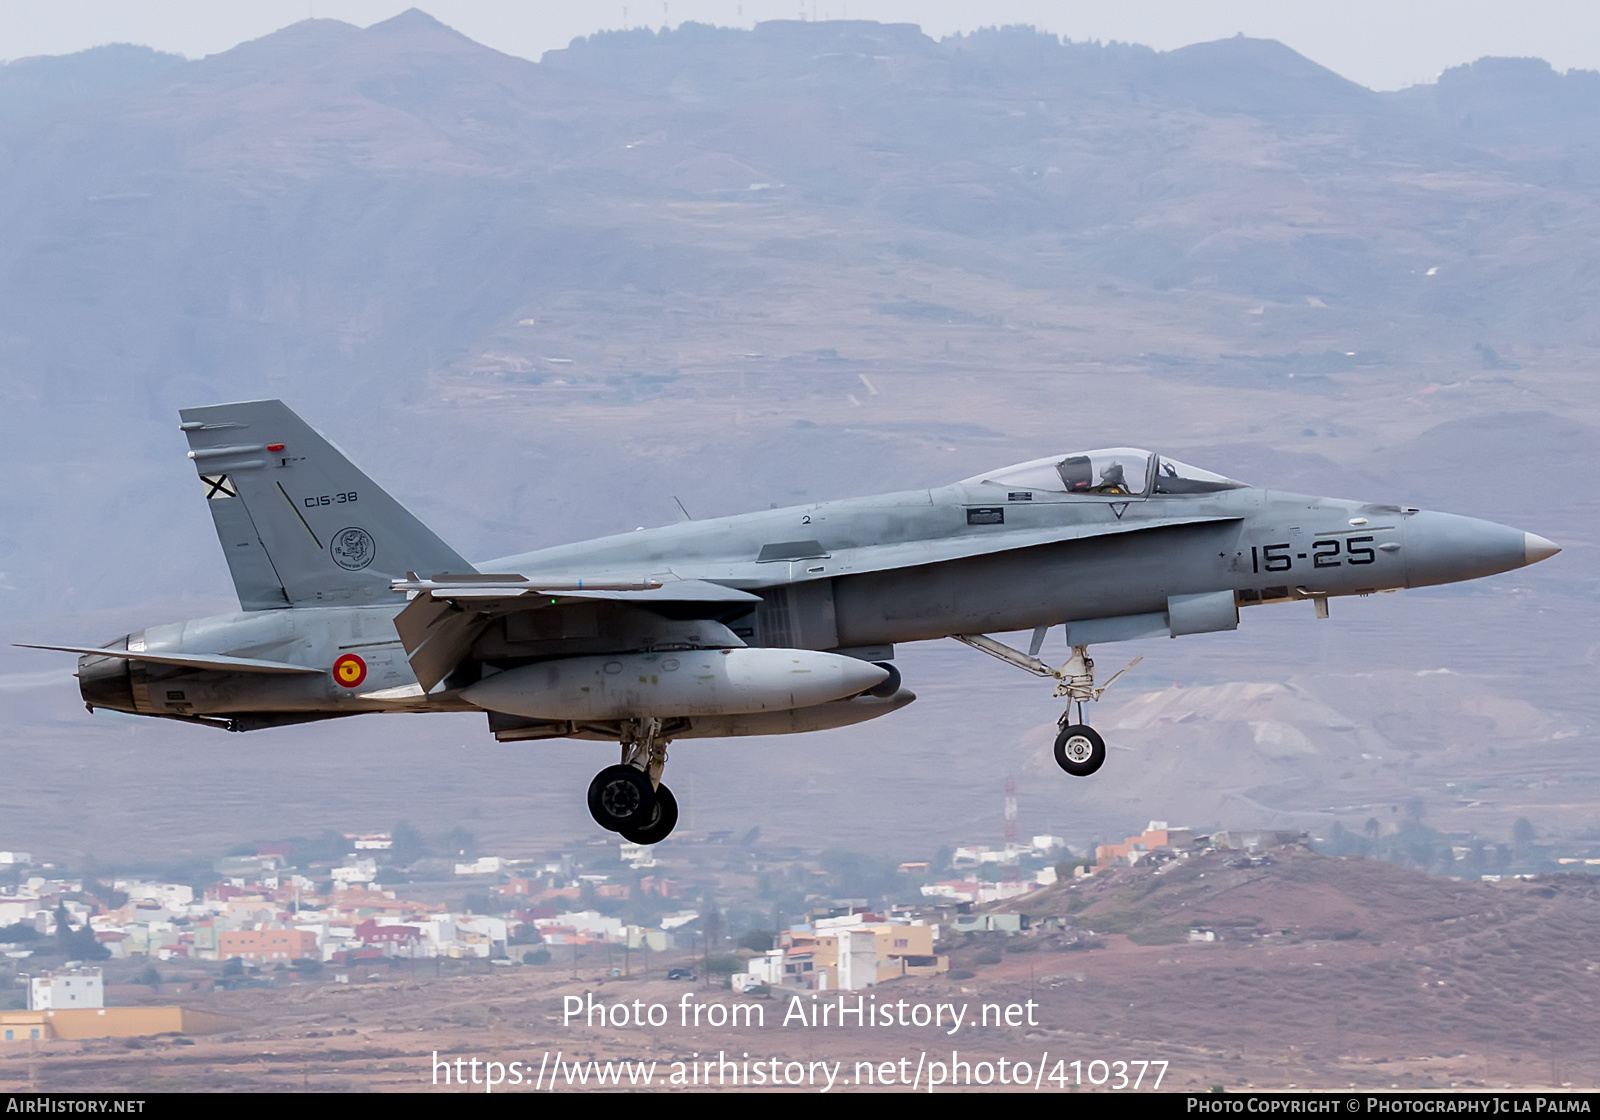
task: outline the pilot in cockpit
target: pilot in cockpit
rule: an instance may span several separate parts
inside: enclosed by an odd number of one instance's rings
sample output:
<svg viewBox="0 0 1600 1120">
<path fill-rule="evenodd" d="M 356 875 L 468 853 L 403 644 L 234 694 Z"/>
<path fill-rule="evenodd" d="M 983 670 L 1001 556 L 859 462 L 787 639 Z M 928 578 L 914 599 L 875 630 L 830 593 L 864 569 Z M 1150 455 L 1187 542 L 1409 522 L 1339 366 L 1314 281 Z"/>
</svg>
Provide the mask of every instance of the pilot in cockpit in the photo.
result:
<svg viewBox="0 0 1600 1120">
<path fill-rule="evenodd" d="M 1123 465 L 1114 459 L 1100 470 L 1100 481 L 1095 485 L 1093 464 L 1090 455 L 1074 455 L 1066 458 L 1057 464 L 1056 469 L 1068 493 L 1119 495 L 1128 495 L 1130 491 Z"/>
<path fill-rule="evenodd" d="M 1120 462 L 1113 461 L 1100 471 L 1100 485 L 1095 488 L 1095 492 L 1104 494 L 1125 495 L 1129 493 L 1123 466 Z"/>
</svg>

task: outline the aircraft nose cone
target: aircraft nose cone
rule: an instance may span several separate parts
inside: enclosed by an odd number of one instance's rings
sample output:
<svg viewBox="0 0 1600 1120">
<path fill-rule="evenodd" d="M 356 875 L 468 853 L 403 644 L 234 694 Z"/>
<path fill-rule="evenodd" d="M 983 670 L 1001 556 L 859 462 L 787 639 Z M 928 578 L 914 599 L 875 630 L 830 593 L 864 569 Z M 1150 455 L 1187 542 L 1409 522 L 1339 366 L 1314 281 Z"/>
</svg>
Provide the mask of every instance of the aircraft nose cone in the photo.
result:
<svg viewBox="0 0 1600 1120">
<path fill-rule="evenodd" d="M 1524 533 L 1524 545 L 1525 565 L 1530 565 L 1548 558 L 1560 552 L 1561 548 L 1546 538 L 1532 533 Z"/>
<path fill-rule="evenodd" d="M 1407 587 L 1421 587 L 1473 579 L 1522 567 L 1530 561 L 1530 535 L 1520 530 L 1483 520 L 1429 511 L 1422 511 L 1409 516 L 1404 531 L 1404 553 L 1406 557 Z"/>
</svg>

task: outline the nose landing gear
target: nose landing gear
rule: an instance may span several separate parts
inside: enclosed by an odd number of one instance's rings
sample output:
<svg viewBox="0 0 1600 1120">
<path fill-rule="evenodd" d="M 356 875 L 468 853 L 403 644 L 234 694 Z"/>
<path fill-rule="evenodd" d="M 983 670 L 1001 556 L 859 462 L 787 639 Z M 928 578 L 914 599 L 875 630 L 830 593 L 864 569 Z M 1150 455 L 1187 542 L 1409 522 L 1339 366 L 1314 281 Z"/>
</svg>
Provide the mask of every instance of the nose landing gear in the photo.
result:
<svg viewBox="0 0 1600 1120">
<path fill-rule="evenodd" d="M 1106 758 L 1106 748 L 1103 738 L 1083 721 L 1082 709 L 1084 700 L 1096 701 L 1121 676 L 1141 660 L 1142 655 L 1097 688 L 1094 677 L 1094 661 L 1089 658 L 1087 646 L 1073 646 L 1068 659 L 1051 674 L 1058 680 L 1053 696 L 1068 698 L 1069 705 L 1058 721 L 1059 731 L 1054 744 L 1054 757 L 1062 770 L 1075 777 L 1087 777 L 1099 770 Z M 1073 705 L 1077 710 L 1077 722 L 1072 722 Z"/>
<path fill-rule="evenodd" d="M 660 780 L 667 757 L 668 741 L 661 736 L 662 720 L 652 718 L 624 721 L 620 763 L 600 771 L 590 784 L 587 801 L 592 817 L 602 828 L 619 833 L 632 843 L 656 844 L 670 835 L 678 820 L 678 808 L 674 795 Z"/>
<path fill-rule="evenodd" d="M 1104 739 L 1083 721 L 1082 706 L 1085 701 L 1097 701 L 1113 683 L 1143 659 L 1141 654 L 1100 686 L 1095 683 L 1093 660 L 1089 658 L 1087 646 L 1072 646 L 1067 660 L 1060 667 L 1052 668 L 1036 657 L 1042 645 L 1046 627 L 1035 630 L 1031 651 L 1025 654 L 985 635 L 954 635 L 956 640 L 1038 676 L 1053 678 L 1057 681 L 1053 696 L 1067 698 L 1069 706 L 1057 722 L 1059 730 L 1054 745 L 1054 756 L 1059 766 L 1071 776 L 1086 777 L 1100 769 L 1107 757 Z M 1077 710 L 1077 722 L 1072 722 L 1073 704 Z"/>
<path fill-rule="evenodd" d="M 1070 707 L 1058 720 L 1059 731 L 1054 743 L 1054 756 L 1057 763 L 1065 772 L 1073 776 L 1086 777 L 1096 772 L 1104 763 L 1106 756 L 1106 747 L 1103 739 L 1094 729 L 1081 722 L 1081 714 L 1078 723 L 1069 723 L 1071 712 Z"/>
</svg>

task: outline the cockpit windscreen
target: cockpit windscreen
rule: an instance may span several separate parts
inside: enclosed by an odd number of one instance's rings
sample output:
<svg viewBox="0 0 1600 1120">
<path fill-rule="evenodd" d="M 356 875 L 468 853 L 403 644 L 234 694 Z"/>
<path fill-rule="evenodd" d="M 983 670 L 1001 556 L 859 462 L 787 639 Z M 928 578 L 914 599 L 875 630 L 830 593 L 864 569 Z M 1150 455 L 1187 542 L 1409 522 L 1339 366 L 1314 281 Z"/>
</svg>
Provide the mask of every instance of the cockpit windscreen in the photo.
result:
<svg viewBox="0 0 1600 1120">
<path fill-rule="evenodd" d="M 1233 489 L 1246 488 L 1247 484 L 1161 456 L 1158 461 L 1153 490 L 1154 494 L 1192 494 L 1211 493 Z"/>
<path fill-rule="evenodd" d="M 967 484 L 987 482 L 1005 486 L 1010 489 L 1092 495 L 1133 497 L 1145 495 L 1152 456 L 1148 451 L 1130 448 L 1113 448 L 1050 457 L 1008 467 L 966 480 Z"/>
<path fill-rule="evenodd" d="M 965 480 L 966 484 L 988 483 L 1016 490 L 1117 497 L 1204 494 L 1246 487 L 1244 483 L 1136 448 L 1111 448 L 1044 458 L 1010 466 Z"/>
</svg>

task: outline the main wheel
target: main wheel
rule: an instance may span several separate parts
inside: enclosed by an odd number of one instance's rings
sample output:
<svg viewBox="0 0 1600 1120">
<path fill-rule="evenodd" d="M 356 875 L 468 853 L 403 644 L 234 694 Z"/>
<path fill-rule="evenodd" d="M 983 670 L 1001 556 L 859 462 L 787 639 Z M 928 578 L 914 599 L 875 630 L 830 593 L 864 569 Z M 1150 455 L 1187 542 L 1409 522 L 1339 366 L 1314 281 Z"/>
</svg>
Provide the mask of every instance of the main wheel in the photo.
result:
<svg viewBox="0 0 1600 1120">
<path fill-rule="evenodd" d="M 654 807 L 649 822 L 620 830 L 622 837 L 635 844 L 650 845 L 659 843 L 667 838 L 673 830 L 678 820 L 679 810 L 674 796 L 666 785 L 662 784 L 655 788 Z"/>
<path fill-rule="evenodd" d="M 655 794 L 648 777 L 635 767 L 620 764 L 603 769 L 592 781 L 587 794 L 588 806 L 594 819 L 601 827 L 611 831 L 620 831 L 633 828 L 651 819 L 655 801 Z"/>
<path fill-rule="evenodd" d="M 1094 774 L 1103 764 L 1106 757 L 1106 749 L 1104 739 L 1088 725 L 1067 725 L 1061 729 L 1055 741 L 1054 752 L 1057 763 L 1067 774 L 1084 777 Z"/>
</svg>

